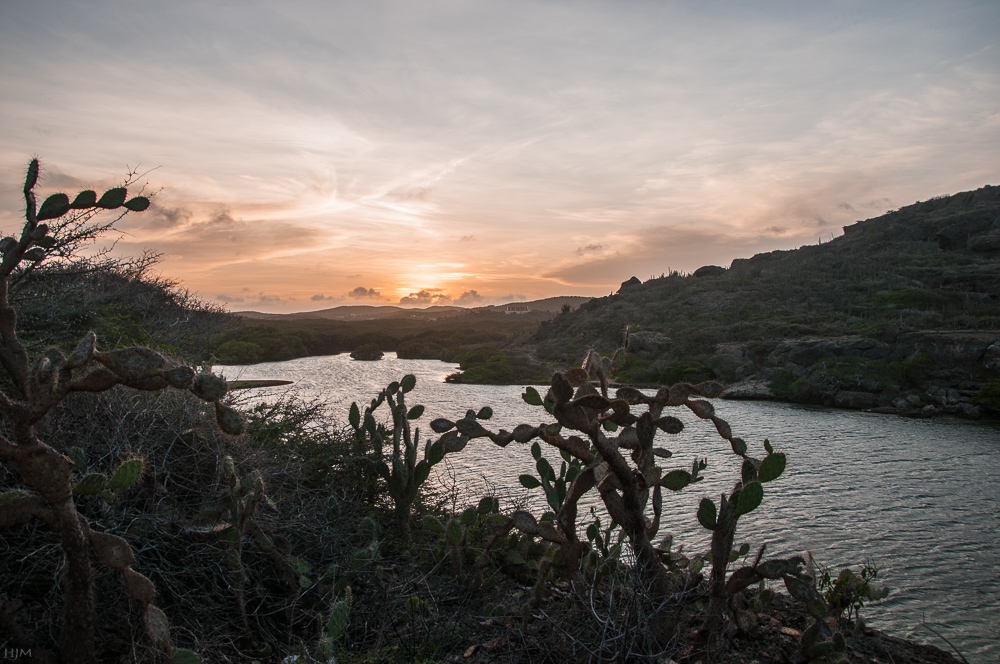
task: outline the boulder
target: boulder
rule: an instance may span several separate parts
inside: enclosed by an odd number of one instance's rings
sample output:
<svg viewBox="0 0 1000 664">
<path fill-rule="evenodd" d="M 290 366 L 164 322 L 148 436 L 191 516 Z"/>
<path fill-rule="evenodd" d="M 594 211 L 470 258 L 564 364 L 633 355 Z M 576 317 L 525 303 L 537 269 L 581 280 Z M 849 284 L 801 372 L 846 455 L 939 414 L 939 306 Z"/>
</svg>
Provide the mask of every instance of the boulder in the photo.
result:
<svg viewBox="0 0 1000 664">
<path fill-rule="evenodd" d="M 726 388 L 720 395 L 722 399 L 739 400 L 767 400 L 774 399 L 774 395 L 771 391 L 767 380 L 750 380 L 737 383 Z"/>
<path fill-rule="evenodd" d="M 992 344 L 985 350 L 983 355 L 982 364 L 988 369 L 996 371 L 1000 371 L 1000 341 Z"/>
</svg>

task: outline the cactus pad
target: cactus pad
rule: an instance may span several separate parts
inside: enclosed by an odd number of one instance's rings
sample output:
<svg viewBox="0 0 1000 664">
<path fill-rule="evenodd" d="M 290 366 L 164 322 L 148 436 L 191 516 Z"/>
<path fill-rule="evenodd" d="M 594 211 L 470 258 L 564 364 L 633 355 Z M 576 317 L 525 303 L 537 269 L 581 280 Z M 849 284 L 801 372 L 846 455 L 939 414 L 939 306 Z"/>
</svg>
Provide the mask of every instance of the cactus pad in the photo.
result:
<svg viewBox="0 0 1000 664">
<path fill-rule="evenodd" d="M 240 436 L 244 431 L 244 423 L 242 418 L 238 412 L 231 408 L 222 404 L 216 400 L 215 405 L 216 420 L 221 430 L 227 434 L 234 436 Z"/>
<path fill-rule="evenodd" d="M 79 210 L 95 207 L 97 203 L 97 196 L 95 191 L 91 190 L 85 190 L 78 194 L 70 205 L 70 209 Z"/>
<path fill-rule="evenodd" d="M 121 537 L 105 533 L 91 532 L 90 539 L 92 548 L 96 557 L 101 564 L 114 569 L 119 569 L 130 566 L 135 562 L 134 554 L 129 544 Z"/>
<path fill-rule="evenodd" d="M 211 373 L 200 373 L 195 376 L 190 390 L 194 395 L 206 401 L 213 402 L 217 401 L 223 397 L 228 391 L 226 380 Z"/>
<path fill-rule="evenodd" d="M 675 491 L 680 491 L 691 483 L 692 479 L 691 474 L 683 470 L 675 470 L 666 474 L 663 478 L 660 483 L 662 487 Z"/>
<path fill-rule="evenodd" d="M 24 188 L 26 191 L 31 189 L 36 185 L 39 172 L 39 163 L 37 159 L 32 159 L 27 170 Z"/>
<path fill-rule="evenodd" d="M 445 533 L 445 527 L 437 517 L 432 515 L 428 515 L 423 518 L 423 527 L 432 532 L 439 533 Z"/>
<path fill-rule="evenodd" d="M 195 375 L 194 370 L 190 367 L 182 365 L 177 366 L 163 371 L 162 376 L 170 386 L 179 389 L 190 389 L 192 385 Z"/>
<path fill-rule="evenodd" d="M 105 488 L 113 490 L 124 488 L 134 485 L 141 477 L 143 470 L 143 463 L 142 459 L 132 459 L 122 463 L 117 467 L 109 480 L 105 483 Z"/>
<path fill-rule="evenodd" d="M 44 201 L 37 214 L 37 220 L 40 221 L 58 218 L 70 210 L 70 203 L 67 195 L 63 193 L 58 193 L 50 196 Z"/>
<path fill-rule="evenodd" d="M 148 604 L 153 601 L 155 594 L 155 589 L 153 583 L 145 576 L 140 573 L 136 572 L 129 567 L 124 567 L 121 571 L 126 584 L 126 593 L 133 599 L 143 604 Z"/>
<path fill-rule="evenodd" d="M 438 418 L 430 422 L 431 429 L 437 433 L 445 433 L 454 427 L 454 423 L 449 420 L 442 418 Z"/>
<path fill-rule="evenodd" d="M 145 210 L 149 207 L 150 203 L 149 199 L 143 196 L 137 196 L 125 202 L 124 205 L 128 210 L 135 212 L 140 212 Z"/>
<path fill-rule="evenodd" d="M 45 250 L 39 247 L 35 247 L 28 250 L 23 255 L 24 259 L 33 262 L 39 262 L 44 258 L 45 254 Z"/>
<path fill-rule="evenodd" d="M 763 489 L 760 482 L 751 482 L 742 488 L 736 500 L 735 511 L 735 516 L 742 516 L 754 510 L 761 504 L 763 497 Z"/>
<path fill-rule="evenodd" d="M 95 359 L 120 377 L 130 381 L 141 380 L 157 376 L 166 364 L 165 358 L 151 349 L 143 347 L 135 347 L 95 354 Z"/>
<path fill-rule="evenodd" d="M 106 191 L 97 202 L 95 206 L 107 209 L 114 209 L 122 206 L 125 201 L 127 194 L 127 190 L 123 187 L 118 187 Z"/>
<path fill-rule="evenodd" d="M 87 496 L 100 494 L 104 490 L 107 479 L 102 473 L 91 473 L 82 478 L 80 482 L 73 486 L 73 493 L 79 495 L 83 495 Z"/>
<path fill-rule="evenodd" d="M 717 525 L 717 509 L 713 501 L 707 498 L 703 498 L 700 503 L 698 508 L 697 517 L 700 524 L 707 529 L 714 530 Z"/>
<path fill-rule="evenodd" d="M 760 482 L 768 482 L 778 478 L 783 472 L 786 466 L 786 456 L 782 453 L 771 453 L 762 460 L 758 472 L 758 478 Z"/>
</svg>

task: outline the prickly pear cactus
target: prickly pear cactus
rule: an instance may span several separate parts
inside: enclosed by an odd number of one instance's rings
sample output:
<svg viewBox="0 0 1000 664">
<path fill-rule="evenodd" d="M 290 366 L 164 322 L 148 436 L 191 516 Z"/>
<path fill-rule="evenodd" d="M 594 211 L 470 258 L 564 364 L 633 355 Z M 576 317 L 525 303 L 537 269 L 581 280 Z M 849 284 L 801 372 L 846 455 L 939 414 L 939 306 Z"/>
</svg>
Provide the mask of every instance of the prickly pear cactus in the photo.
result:
<svg viewBox="0 0 1000 664">
<path fill-rule="evenodd" d="M 484 408 L 477 413 L 470 410 L 458 424 L 442 418 L 432 421 L 430 427 L 434 432 L 443 434 L 435 441 L 428 440 L 423 447 L 423 459 L 417 459 L 420 448 L 419 429 L 411 429 L 410 422 L 418 419 L 423 415 L 424 407 L 420 405 L 407 408 L 405 395 L 412 391 L 416 384 L 416 378 L 411 374 L 403 377 L 400 381 L 391 383 L 365 408 L 363 416 L 357 403 L 352 403 L 348 415 L 348 421 L 354 431 L 356 452 L 370 455 L 375 470 L 385 482 L 389 494 L 395 503 L 397 528 L 404 541 L 410 539 L 410 510 L 421 486 L 428 478 L 431 468 L 442 460 L 446 453 L 453 453 L 463 449 L 478 425 L 476 419 L 488 419 L 492 414 L 492 409 Z M 387 406 L 391 420 L 391 429 L 375 420 L 376 411 L 383 403 Z M 386 453 L 385 448 L 391 442 L 391 452 Z"/>
</svg>

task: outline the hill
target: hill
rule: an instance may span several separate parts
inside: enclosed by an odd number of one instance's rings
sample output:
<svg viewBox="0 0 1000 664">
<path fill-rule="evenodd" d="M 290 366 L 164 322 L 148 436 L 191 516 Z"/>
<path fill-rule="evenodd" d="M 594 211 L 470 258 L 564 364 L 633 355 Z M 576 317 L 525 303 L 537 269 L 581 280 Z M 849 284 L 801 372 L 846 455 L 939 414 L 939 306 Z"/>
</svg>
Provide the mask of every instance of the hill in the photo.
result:
<svg viewBox="0 0 1000 664">
<path fill-rule="evenodd" d="M 941 410 L 974 416 L 977 410 L 968 404 L 983 384 L 1000 376 L 1000 187 L 988 187 L 918 203 L 844 228 L 844 235 L 828 243 L 734 260 L 729 268 L 706 266 L 685 277 L 677 273 L 642 283 L 633 277 L 616 294 L 596 299 L 542 324 L 521 351 L 558 364 L 574 363 L 590 346 L 607 353 L 621 344 L 626 325 L 631 325 L 626 359 L 617 376 L 622 380 L 656 383 L 713 378 L 742 383 L 730 396 L 777 398 L 907 412 Z"/>
<path fill-rule="evenodd" d="M 247 311 L 233 312 L 237 315 L 252 320 L 296 320 L 317 319 L 350 321 L 355 320 L 374 320 L 402 318 L 425 320 L 433 320 L 443 317 L 455 317 L 474 312 L 504 312 L 509 306 L 526 306 L 532 311 L 557 313 L 566 305 L 574 309 L 591 298 L 581 296 L 557 296 L 539 300 L 511 302 L 503 304 L 469 308 L 456 306 L 439 305 L 423 308 L 407 308 L 391 305 L 346 305 L 314 311 L 282 314 Z"/>
</svg>

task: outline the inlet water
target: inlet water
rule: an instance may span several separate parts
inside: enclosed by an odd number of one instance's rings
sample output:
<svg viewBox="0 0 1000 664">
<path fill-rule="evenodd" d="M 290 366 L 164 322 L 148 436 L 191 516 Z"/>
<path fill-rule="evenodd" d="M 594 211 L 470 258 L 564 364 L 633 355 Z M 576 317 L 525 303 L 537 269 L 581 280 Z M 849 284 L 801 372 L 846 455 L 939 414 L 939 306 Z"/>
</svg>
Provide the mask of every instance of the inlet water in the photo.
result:
<svg viewBox="0 0 1000 664">
<path fill-rule="evenodd" d="M 947 419 L 916 420 L 869 413 L 767 403 L 715 401 L 715 408 L 760 457 L 764 438 L 789 457 L 783 477 L 766 486 L 764 504 L 740 522 L 736 543 L 748 542 L 753 550 L 766 542 L 769 557 L 811 551 L 822 565 L 837 569 L 873 560 L 891 591 L 888 599 L 861 612 L 870 625 L 894 635 L 949 648 L 921 624 L 927 623 L 953 642 L 970 661 L 995 662 L 1000 658 L 1000 456 L 1000 426 Z M 269 388 L 258 395 L 269 399 L 288 392 L 306 400 L 322 399 L 331 417 L 345 423 L 352 400 L 363 407 L 384 386 L 410 372 L 417 377 L 417 388 L 407 396 L 407 405 L 423 404 L 426 410 L 418 425 L 439 417 L 457 420 L 468 410 L 490 405 L 495 415 L 486 425 L 493 430 L 554 421 L 544 410 L 524 403 L 520 386 L 455 385 L 443 382 L 458 366 L 433 360 L 399 360 L 391 353 L 379 362 L 354 361 L 346 355 L 316 357 L 244 367 L 218 367 L 229 378 L 280 378 L 296 381 L 292 388 Z M 658 434 L 657 446 L 669 449 L 674 456 L 662 463 L 666 470 L 689 467 L 693 457 L 708 458 L 705 480 L 678 493 L 665 491 L 661 536 L 669 531 L 688 554 L 707 551 L 710 536 L 694 519 L 699 499 L 729 491 L 739 474 L 739 462 L 709 421 L 699 420 L 685 409 L 670 409 L 686 426 L 679 435 Z M 527 446 L 512 443 L 505 449 L 479 438 L 435 468 L 438 482 L 456 482 L 470 505 L 490 489 L 512 501 L 527 502 L 539 515 L 545 508 L 539 490 L 528 492 L 517 483 L 519 474 L 536 472 Z M 555 450 L 546 453 L 556 463 Z"/>
</svg>

